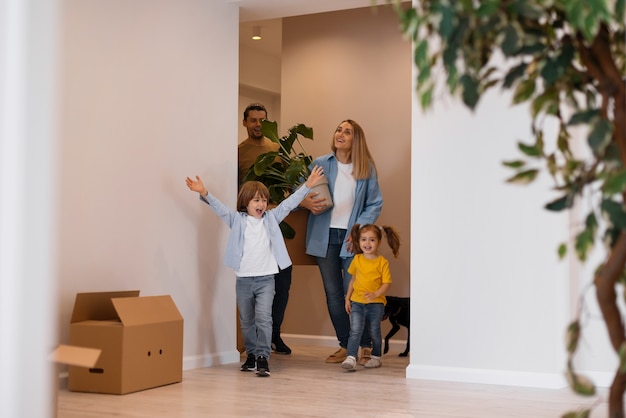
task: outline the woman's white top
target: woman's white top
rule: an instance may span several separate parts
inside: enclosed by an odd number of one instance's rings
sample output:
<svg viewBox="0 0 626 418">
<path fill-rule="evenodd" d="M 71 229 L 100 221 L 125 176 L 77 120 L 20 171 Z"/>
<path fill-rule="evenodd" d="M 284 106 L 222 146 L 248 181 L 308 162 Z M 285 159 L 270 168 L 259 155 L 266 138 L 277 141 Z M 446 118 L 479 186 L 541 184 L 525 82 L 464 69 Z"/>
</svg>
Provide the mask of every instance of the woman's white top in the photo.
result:
<svg viewBox="0 0 626 418">
<path fill-rule="evenodd" d="M 269 238 L 262 218 L 259 219 L 252 216 L 247 216 L 244 236 L 243 253 L 239 270 L 235 273 L 238 277 L 261 276 L 276 274 L 279 271 L 277 262 L 271 250 Z"/>
<path fill-rule="evenodd" d="M 330 228 L 347 229 L 351 212 L 355 201 L 356 181 L 352 175 L 353 167 L 353 163 L 345 164 L 337 161 L 338 169 L 337 177 L 335 181 L 333 193 L 333 200 L 334 206 L 331 215 Z"/>
</svg>

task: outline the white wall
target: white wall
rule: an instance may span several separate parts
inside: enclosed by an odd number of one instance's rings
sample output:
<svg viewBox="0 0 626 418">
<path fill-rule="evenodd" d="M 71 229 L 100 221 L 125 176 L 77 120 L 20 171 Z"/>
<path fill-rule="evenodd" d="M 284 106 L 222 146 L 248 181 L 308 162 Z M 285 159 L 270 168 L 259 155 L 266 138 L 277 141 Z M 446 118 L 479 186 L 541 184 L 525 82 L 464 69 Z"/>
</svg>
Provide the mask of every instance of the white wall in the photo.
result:
<svg viewBox="0 0 626 418">
<path fill-rule="evenodd" d="M 240 360 L 236 344 L 234 275 L 222 262 L 228 228 L 184 186 L 185 176 L 201 175 L 208 189 L 227 203 L 234 205 L 236 189 L 236 153 L 238 117 L 237 91 L 238 11 L 236 6 L 225 2 L 152 0 L 91 2 L 68 0 L 64 3 L 62 43 L 62 120 L 59 264 L 60 300 L 59 323 L 62 341 L 67 341 L 70 317 L 75 295 L 80 292 L 139 289 L 142 295 L 170 294 L 184 317 L 184 369 Z"/>
<path fill-rule="evenodd" d="M 512 174 L 501 165 L 501 161 L 518 158 L 515 141 L 530 138 L 529 117 L 524 107 L 509 107 L 510 97 L 491 94 L 483 98 L 475 114 L 471 114 L 455 99 L 443 99 L 427 115 L 414 108 L 412 175 L 412 240 L 414 250 L 412 256 L 412 356 L 407 375 L 411 377 L 553 387 L 561 386 L 564 363 L 563 335 L 569 312 L 568 265 L 557 260 L 556 248 L 568 235 L 567 215 L 546 212 L 541 206 L 551 198 L 549 179 L 544 175 L 534 185 L 525 187 L 506 184 L 504 180 Z"/>
<path fill-rule="evenodd" d="M 57 198 L 56 153 L 57 136 L 56 89 L 58 45 L 58 22 L 59 6 L 56 0 L 8 0 L 0 2 L 0 401 L 3 417 L 49 417 L 54 410 L 52 385 L 54 368 L 48 358 L 54 347 L 57 333 L 54 315 L 57 306 L 55 266 L 56 262 L 54 242 L 56 226 L 55 219 Z"/>
</svg>

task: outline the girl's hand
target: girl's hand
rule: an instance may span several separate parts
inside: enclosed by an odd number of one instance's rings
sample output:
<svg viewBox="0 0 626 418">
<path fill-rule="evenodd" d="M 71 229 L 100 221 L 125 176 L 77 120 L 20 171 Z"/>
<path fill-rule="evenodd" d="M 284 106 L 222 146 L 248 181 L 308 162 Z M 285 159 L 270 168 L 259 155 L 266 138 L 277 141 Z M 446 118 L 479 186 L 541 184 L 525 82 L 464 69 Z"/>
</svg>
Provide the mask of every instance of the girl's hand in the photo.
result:
<svg viewBox="0 0 626 418">
<path fill-rule="evenodd" d="M 347 296 L 345 299 L 345 309 L 349 316 L 351 313 L 351 302 L 349 298 Z"/>
<path fill-rule="evenodd" d="M 364 292 L 364 294 L 365 300 L 369 303 L 377 297 L 375 293 L 376 292 Z"/>
<path fill-rule="evenodd" d="M 186 184 L 188 188 L 192 191 L 198 192 L 200 195 L 205 196 L 209 193 L 208 192 L 203 184 L 203 183 L 199 176 L 196 176 L 196 180 L 192 180 L 191 178 L 187 177 L 186 180 Z"/>
</svg>

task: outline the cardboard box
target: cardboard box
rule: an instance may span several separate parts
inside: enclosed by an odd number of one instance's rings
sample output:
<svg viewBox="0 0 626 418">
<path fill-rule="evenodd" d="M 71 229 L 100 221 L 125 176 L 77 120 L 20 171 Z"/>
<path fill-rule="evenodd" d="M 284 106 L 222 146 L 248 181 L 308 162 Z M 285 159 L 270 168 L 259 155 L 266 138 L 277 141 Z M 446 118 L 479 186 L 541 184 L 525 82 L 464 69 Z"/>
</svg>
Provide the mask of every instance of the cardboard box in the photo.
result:
<svg viewBox="0 0 626 418">
<path fill-rule="evenodd" d="M 55 371 L 53 374 L 53 385 L 52 411 L 51 417 L 58 417 L 58 395 L 59 387 L 60 365 L 70 365 L 88 368 L 94 367 L 101 353 L 101 350 L 97 349 L 70 346 L 66 345 L 59 345 L 50 355 L 49 360 L 56 364 Z"/>
<path fill-rule="evenodd" d="M 90 368 L 85 368 L 70 366 L 68 373 L 68 390 L 74 391 L 116 394 L 124 394 L 182 381 L 183 327 L 183 319 L 170 296 L 159 296 L 139 297 L 139 291 L 123 291 L 116 292 L 78 293 L 76 298 L 70 326 L 70 345 L 100 349 L 102 352 L 95 366 Z"/>
</svg>

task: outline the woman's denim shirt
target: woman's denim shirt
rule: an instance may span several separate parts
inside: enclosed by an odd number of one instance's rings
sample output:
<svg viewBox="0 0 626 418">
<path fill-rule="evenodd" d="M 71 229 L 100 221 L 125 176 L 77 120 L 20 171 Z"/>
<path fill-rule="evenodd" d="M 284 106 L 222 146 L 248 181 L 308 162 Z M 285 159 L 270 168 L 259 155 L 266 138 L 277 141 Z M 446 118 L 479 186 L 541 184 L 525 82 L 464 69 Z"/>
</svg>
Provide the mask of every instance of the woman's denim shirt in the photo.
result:
<svg viewBox="0 0 626 418">
<path fill-rule="evenodd" d="M 362 224 L 375 223 L 381 213 L 383 202 L 382 194 L 378 183 L 377 174 L 372 164 L 369 178 L 356 181 L 355 199 L 348 225 L 348 234 L 354 224 Z M 306 253 L 316 257 L 325 257 L 328 246 L 331 215 L 332 209 L 318 215 L 309 214 L 306 239 Z M 327 178 L 331 196 L 335 196 L 333 190 L 338 171 L 338 167 L 335 154 L 328 154 L 318 158 L 312 163 L 311 167 L 318 165 L 322 167 Z M 341 250 L 340 257 L 345 258 L 353 256 L 346 248 L 345 241 Z"/>
<path fill-rule="evenodd" d="M 304 184 L 300 188 L 279 204 L 276 208 L 266 211 L 263 215 L 264 223 L 270 242 L 272 252 L 281 270 L 289 267 L 292 263 L 286 248 L 285 242 L 280 229 L 279 224 L 293 209 L 295 209 L 311 190 Z M 206 198 L 200 195 L 200 199 L 210 207 L 231 229 L 228 239 L 224 261 L 225 265 L 238 272 L 243 254 L 244 233 L 247 222 L 248 213 L 231 210 L 209 192 Z"/>
</svg>

